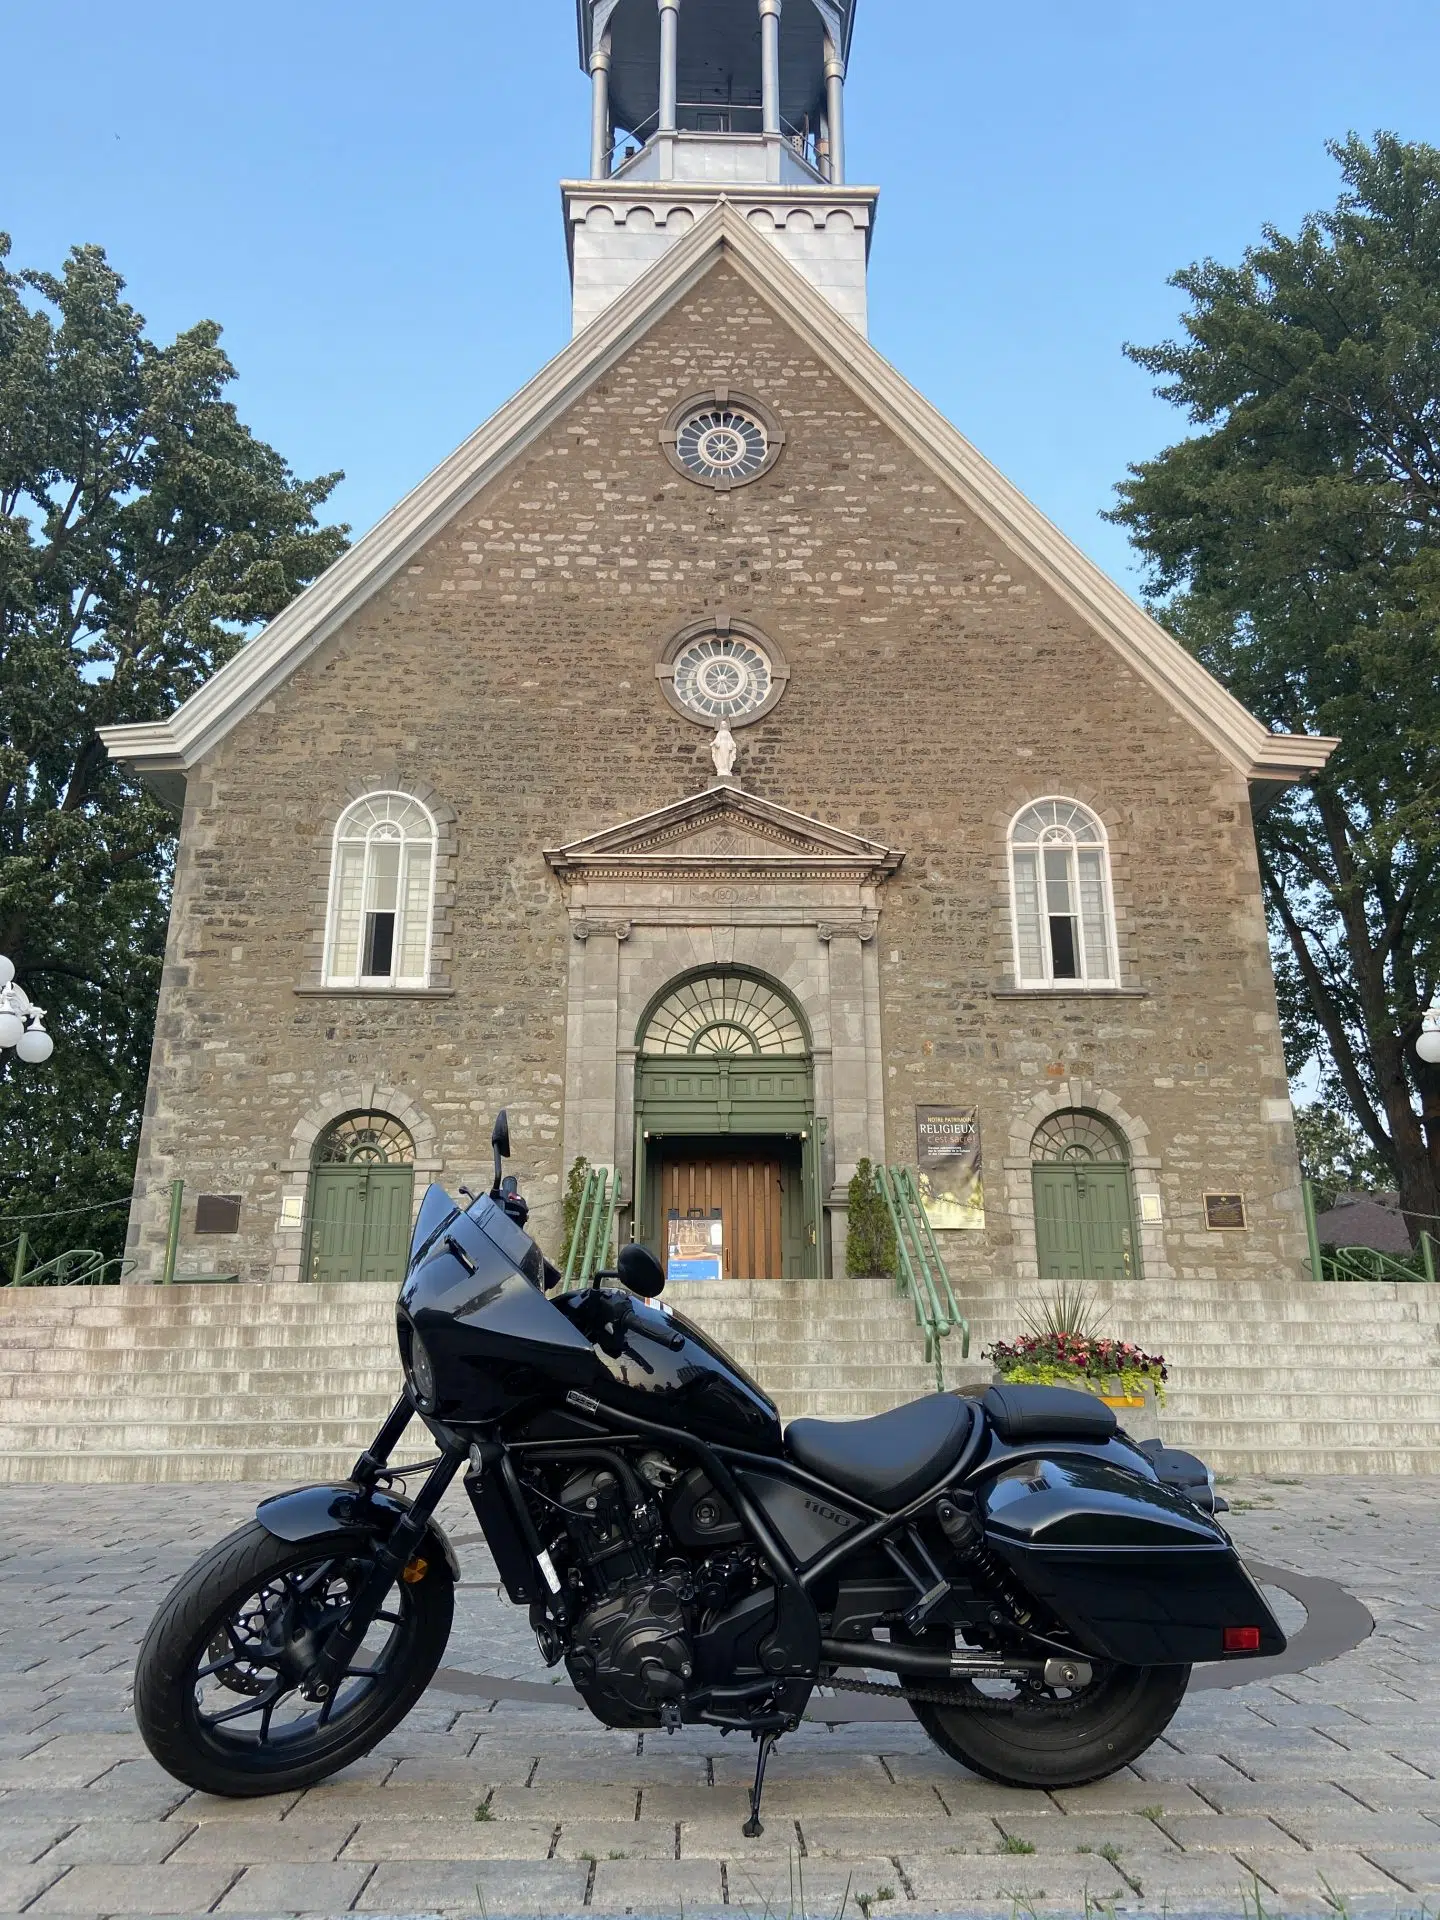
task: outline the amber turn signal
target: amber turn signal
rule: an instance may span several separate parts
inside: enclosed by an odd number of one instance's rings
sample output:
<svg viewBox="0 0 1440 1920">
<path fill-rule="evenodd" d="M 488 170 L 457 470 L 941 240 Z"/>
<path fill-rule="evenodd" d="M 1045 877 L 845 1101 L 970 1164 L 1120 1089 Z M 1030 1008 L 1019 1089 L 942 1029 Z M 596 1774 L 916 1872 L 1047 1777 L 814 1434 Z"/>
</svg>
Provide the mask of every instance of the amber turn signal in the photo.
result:
<svg viewBox="0 0 1440 1920">
<path fill-rule="evenodd" d="M 1260 1628 L 1255 1626 L 1235 1626 L 1223 1628 L 1223 1651 L 1228 1653 L 1258 1652 L 1260 1645 Z"/>
</svg>

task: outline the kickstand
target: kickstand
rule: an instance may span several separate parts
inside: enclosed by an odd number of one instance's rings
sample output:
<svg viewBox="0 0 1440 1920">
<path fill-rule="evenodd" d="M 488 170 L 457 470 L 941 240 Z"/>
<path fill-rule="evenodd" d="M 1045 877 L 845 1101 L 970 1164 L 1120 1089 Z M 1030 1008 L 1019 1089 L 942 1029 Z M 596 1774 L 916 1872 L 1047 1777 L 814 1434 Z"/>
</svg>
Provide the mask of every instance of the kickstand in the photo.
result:
<svg viewBox="0 0 1440 1920">
<path fill-rule="evenodd" d="M 749 1820 L 743 1826 L 742 1833 L 747 1839 L 762 1836 L 764 1829 L 759 1816 L 767 1763 L 772 1749 L 780 1736 L 779 1731 L 766 1731 L 757 1735 L 758 1747 L 755 1776 L 751 1794 L 751 1811 Z"/>
</svg>

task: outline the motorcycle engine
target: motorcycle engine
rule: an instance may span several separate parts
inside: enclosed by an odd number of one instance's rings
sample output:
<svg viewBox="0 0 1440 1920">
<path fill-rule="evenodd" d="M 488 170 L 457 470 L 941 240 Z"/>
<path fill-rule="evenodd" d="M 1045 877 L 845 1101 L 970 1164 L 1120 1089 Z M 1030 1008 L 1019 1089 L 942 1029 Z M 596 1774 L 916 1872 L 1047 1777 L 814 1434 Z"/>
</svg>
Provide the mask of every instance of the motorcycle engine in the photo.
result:
<svg viewBox="0 0 1440 1920">
<path fill-rule="evenodd" d="M 578 1623 L 565 1660 L 570 1676 L 591 1709 L 602 1722 L 613 1727 L 652 1727 L 677 1710 L 693 1672 L 692 1652 L 681 1596 L 665 1582 L 633 1584 L 590 1608 Z"/>
<path fill-rule="evenodd" d="M 648 1502 L 633 1502 L 633 1493 L 608 1466 L 586 1467 L 569 1478 L 559 1494 L 574 1559 L 584 1570 L 584 1587 L 598 1596 L 575 1623 L 565 1657 L 570 1677 L 597 1719 L 614 1727 L 649 1727 L 675 1717 L 693 1674 L 693 1656 L 684 1602 L 676 1585 L 660 1577 L 658 1562 L 658 1517 Z"/>
</svg>

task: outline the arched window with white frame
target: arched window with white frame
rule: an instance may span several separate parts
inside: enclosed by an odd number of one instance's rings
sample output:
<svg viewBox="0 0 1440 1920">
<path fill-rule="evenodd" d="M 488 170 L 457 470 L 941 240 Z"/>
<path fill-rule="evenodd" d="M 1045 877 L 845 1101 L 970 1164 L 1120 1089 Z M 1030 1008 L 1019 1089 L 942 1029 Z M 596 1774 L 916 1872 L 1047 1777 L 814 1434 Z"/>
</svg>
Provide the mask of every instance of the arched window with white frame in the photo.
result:
<svg viewBox="0 0 1440 1920">
<path fill-rule="evenodd" d="M 327 912 L 324 978 L 328 986 L 425 987 L 429 978 L 436 844 L 436 825 L 428 809 L 412 797 L 398 792 L 377 792 L 355 801 L 341 816 L 335 831 Z"/>
<path fill-rule="evenodd" d="M 1078 802 L 1064 798 L 1047 798 L 1027 805 L 1012 822 L 1009 835 L 1012 909 L 1016 979 L 1018 986 L 1042 988 L 1072 985 L 1113 988 L 1119 982 L 1107 838 L 1099 818 Z"/>
</svg>

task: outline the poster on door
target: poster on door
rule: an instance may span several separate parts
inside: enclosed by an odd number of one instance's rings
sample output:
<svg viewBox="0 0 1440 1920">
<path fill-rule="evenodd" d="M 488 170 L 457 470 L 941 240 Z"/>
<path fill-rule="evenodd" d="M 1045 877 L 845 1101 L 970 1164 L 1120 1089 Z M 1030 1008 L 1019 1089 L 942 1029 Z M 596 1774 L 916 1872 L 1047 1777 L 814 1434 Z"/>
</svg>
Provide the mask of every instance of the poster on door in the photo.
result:
<svg viewBox="0 0 1440 1920">
<path fill-rule="evenodd" d="M 722 1214 L 717 1211 L 708 1216 L 695 1215 L 683 1216 L 672 1212 L 667 1221 L 667 1280 L 693 1281 L 719 1280 L 723 1275 L 724 1232 Z"/>
<path fill-rule="evenodd" d="M 925 1106 L 916 1108 L 918 1188 L 928 1223 L 936 1230 L 983 1230 L 985 1222 L 980 1132 L 977 1107 L 958 1108 Z"/>
</svg>

